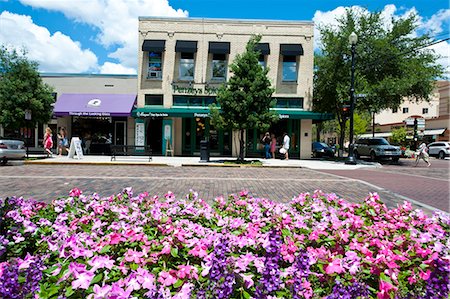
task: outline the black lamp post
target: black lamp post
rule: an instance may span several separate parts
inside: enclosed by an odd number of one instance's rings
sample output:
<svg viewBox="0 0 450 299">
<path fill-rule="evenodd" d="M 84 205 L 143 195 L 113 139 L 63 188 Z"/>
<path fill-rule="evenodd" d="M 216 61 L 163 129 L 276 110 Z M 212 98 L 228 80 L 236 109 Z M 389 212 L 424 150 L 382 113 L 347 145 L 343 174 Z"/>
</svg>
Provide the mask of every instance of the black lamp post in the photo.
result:
<svg viewBox="0 0 450 299">
<path fill-rule="evenodd" d="M 28 134 L 29 134 L 28 129 L 29 131 L 29 123 L 31 120 L 31 110 L 27 109 L 25 111 L 26 129 L 26 155 L 28 159 L 29 153 L 29 146 L 30 138 Z"/>
<path fill-rule="evenodd" d="M 350 100 L 350 118 L 349 149 L 349 153 L 345 164 L 349 164 L 354 165 L 356 164 L 356 160 L 354 156 L 354 150 L 353 152 L 354 143 L 353 145 L 354 113 L 355 100 L 354 93 L 355 92 L 354 85 L 355 62 L 355 48 L 358 38 L 355 32 L 352 32 L 349 37 L 349 42 L 351 46 L 351 77 Z"/>
</svg>

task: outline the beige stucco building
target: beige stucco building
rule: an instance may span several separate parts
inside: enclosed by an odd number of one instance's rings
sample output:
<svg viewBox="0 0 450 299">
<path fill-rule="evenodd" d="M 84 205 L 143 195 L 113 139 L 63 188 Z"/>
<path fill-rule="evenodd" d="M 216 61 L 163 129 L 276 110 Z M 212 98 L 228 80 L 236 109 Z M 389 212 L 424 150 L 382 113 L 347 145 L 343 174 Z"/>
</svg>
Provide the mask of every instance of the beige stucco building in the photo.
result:
<svg viewBox="0 0 450 299">
<path fill-rule="evenodd" d="M 309 158 L 311 154 L 311 128 L 313 119 L 321 119 L 322 115 L 311 112 L 313 83 L 313 22 L 210 19 L 139 17 L 138 81 L 136 118 L 136 145 L 146 144 L 151 146 L 154 152 L 164 153 L 168 147 L 173 147 L 175 155 L 198 155 L 201 140 L 209 140 L 212 155 L 236 155 L 238 144 L 236 133 L 216 130 L 209 122 L 209 104 L 214 103 L 217 88 L 228 81 L 231 75 L 228 66 L 235 58 L 237 54 L 244 52 L 247 42 L 254 33 L 263 36 L 257 49 L 261 51 L 260 64 L 270 69 L 268 75 L 275 90 L 273 97 L 277 100 L 275 110 L 279 112 L 281 120 L 272 126 L 270 132 L 280 139 L 285 131 L 291 136 L 291 157 Z M 262 156 L 262 146 L 259 141 L 262 133 L 255 130 L 246 134 L 247 156 Z"/>
</svg>

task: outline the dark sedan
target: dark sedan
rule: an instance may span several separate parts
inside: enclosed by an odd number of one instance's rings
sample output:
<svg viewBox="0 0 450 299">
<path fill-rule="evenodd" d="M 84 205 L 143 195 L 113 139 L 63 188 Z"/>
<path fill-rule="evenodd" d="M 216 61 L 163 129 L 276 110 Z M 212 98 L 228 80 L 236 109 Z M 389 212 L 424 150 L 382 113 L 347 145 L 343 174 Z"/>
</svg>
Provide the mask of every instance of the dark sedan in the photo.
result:
<svg viewBox="0 0 450 299">
<path fill-rule="evenodd" d="M 321 142 L 313 142 L 312 145 L 312 153 L 313 157 L 319 158 L 320 157 L 333 157 L 336 155 L 335 154 L 334 150 L 325 143 Z"/>
</svg>

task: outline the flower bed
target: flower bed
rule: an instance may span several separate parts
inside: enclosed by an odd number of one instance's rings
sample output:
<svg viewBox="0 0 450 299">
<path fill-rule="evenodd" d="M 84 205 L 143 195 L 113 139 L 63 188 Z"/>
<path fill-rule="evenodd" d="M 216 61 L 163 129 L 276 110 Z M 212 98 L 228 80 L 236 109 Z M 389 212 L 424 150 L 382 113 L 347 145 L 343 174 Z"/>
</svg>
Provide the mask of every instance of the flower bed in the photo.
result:
<svg viewBox="0 0 450 299">
<path fill-rule="evenodd" d="M 170 192 L 163 198 L 153 197 L 145 193 L 134 196 L 128 187 L 120 195 L 101 198 L 97 194 L 85 196 L 79 189 L 71 190 L 69 197 L 56 200 L 47 205 L 20 198 L 0 200 L 1 214 L 0 233 L 0 298 L 132 298 L 329 298 L 449 298 L 449 238 L 450 216 L 442 213 L 429 217 L 419 210 L 413 210 L 408 202 L 391 211 L 380 201 L 377 194 L 372 194 L 361 204 L 350 203 L 332 194 L 300 194 L 287 205 L 252 197 L 245 192 L 226 198 L 218 197 L 211 206 L 191 192 L 186 199 L 178 200 Z"/>
</svg>

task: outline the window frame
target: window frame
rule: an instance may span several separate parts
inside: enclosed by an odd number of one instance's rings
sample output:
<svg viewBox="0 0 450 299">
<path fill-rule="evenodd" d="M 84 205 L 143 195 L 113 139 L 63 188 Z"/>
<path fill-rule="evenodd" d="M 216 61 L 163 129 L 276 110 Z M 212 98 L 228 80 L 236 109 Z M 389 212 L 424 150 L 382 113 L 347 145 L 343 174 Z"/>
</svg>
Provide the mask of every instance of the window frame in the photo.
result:
<svg viewBox="0 0 450 299">
<path fill-rule="evenodd" d="M 299 62 L 298 61 L 298 56 L 290 55 L 283 55 L 282 63 L 282 67 L 281 80 L 283 82 L 289 83 L 298 82 L 298 74 L 299 76 L 298 69 L 299 69 L 298 66 Z M 289 64 L 287 63 L 292 64 L 295 66 L 295 78 L 285 78 L 285 70 L 286 70 L 292 66 L 286 65 Z"/>
<path fill-rule="evenodd" d="M 164 96 L 161 94 L 145 94 L 144 97 L 144 105 L 147 106 L 163 106 L 164 100 Z M 148 98 L 158 98 L 156 97 L 160 98 L 160 104 L 158 101 L 158 104 L 148 104 Z"/>
<path fill-rule="evenodd" d="M 162 80 L 163 76 L 163 52 L 147 52 L 148 54 L 147 74 L 146 79 L 151 80 Z M 159 55 L 154 57 L 159 58 L 159 62 L 157 61 L 153 61 L 152 63 L 151 57 L 152 54 Z M 151 72 L 158 73 L 159 71 L 159 76 L 152 77 L 150 74 Z M 159 63 L 159 69 L 157 65 L 157 64 Z"/>
<path fill-rule="evenodd" d="M 211 80 L 214 81 L 226 81 L 227 79 L 227 74 L 228 68 L 227 64 L 228 58 L 228 54 L 212 54 L 211 73 Z M 219 77 L 215 76 L 215 65 L 220 63 L 223 63 L 223 77 Z M 219 55 L 221 56 L 223 55 L 224 60 L 218 59 L 217 59 Z"/>
<path fill-rule="evenodd" d="M 179 63 L 179 72 L 178 77 L 180 81 L 193 81 L 195 77 L 195 53 L 180 52 Z M 184 64 L 190 64 L 192 69 L 192 76 L 182 76 L 182 65 Z M 183 58 L 183 56 L 188 57 L 186 56 L 191 56 L 188 58 Z M 187 61 L 190 60 L 190 62 Z"/>
</svg>

